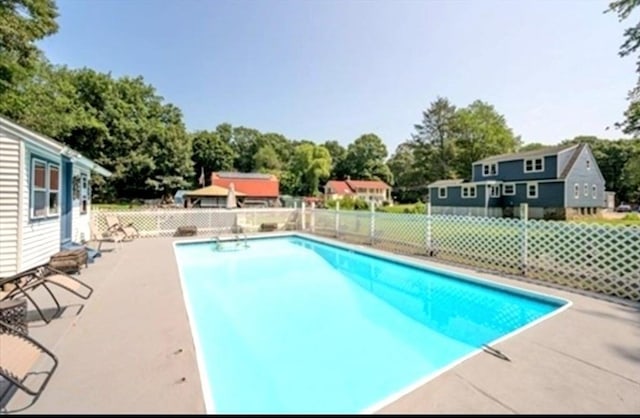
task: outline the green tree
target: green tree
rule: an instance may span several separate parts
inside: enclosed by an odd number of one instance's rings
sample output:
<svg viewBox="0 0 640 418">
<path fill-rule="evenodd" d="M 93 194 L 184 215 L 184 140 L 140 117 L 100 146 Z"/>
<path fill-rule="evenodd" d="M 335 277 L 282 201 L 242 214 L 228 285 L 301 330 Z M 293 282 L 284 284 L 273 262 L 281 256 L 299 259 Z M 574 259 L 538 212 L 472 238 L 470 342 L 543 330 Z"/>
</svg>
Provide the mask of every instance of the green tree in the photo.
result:
<svg viewBox="0 0 640 418">
<path fill-rule="evenodd" d="M 152 86 L 145 83 L 141 77 L 123 77 L 118 79 L 89 69 L 70 70 L 65 67 L 57 67 L 42 63 L 36 67 L 35 76 L 22 82 L 19 88 L 20 93 L 12 91 L 6 95 L 15 107 L 9 111 L 16 121 L 30 128 L 63 142 L 112 171 L 114 175 L 110 179 L 95 178 L 94 188 L 96 200 L 105 199 L 144 197 L 155 197 L 187 183 L 194 175 L 191 158 L 192 144 L 183 124 L 181 111 L 173 105 L 165 103 Z"/>
<path fill-rule="evenodd" d="M 456 110 L 453 122 L 453 133 L 455 149 L 455 160 L 452 164 L 458 177 L 471 180 L 472 162 L 494 155 L 515 152 L 520 143 L 520 141 L 508 126 L 503 115 L 499 114 L 492 105 L 476 99 L 470 106 Z"/>
<path fill-rule="evenodd" d="M 232 147 L 235 151 L 236 157 L 234 165 L 236 169 L 241 172 L 251 172 L 255 170 L 254 161 L 254 156 L 258 149 L 259 145 L 259 140 L 261 133 L 257 130 L 241 126 L 233 128 L 233 134 L 231 142 Z"/>
<path fill-rule="evenodd" d="M 414 147 L 410 141 L 405 141 L 397 146 L 395 153 L 388 159 L 387 164 L 393 176 L 394 180 L 393 198 L 400 203 L 412 203 L 424 198 L 429 193 L 427 188 L 428 182 L 425 177 L 426 171 L 417 163 L 416 154 Z"/>
<path fill-rule="evenodd" d="M 627 201 L 633 201 L 637 202 L 640 201 L 640 146 L 638 146 L 625 164 L 623 171 L 623 176 L 625 177 L 628 189 L 627 197 Z"/>
<path fill-rule="evenodd" d="M 429 108 L 422 112 L 422 123 L 413 125 L 416 131 L 412 136 L 413 144 L 416 149 L 418 158 L 428 172 L 428 179 L 433 180 L 449 178 L 455 176 L 455 172 L 451 166 L 451 163 L 455 157 L 455 123 L 456 107 L 449 102 L 447 98 L 438 97 L 435 102 L 431 103 Z"/>
<path fill-rule="evenodd" d="M 367 180 L 378 179 L 386 182 L 392 184 L 393 180 L 393 176 L 386 163 L 388 152 L 385 144 L 377 135 L 370 133 L 361 136 L 348 146 L 345 161 L 345 168 L 346 172 L 352 179 Z"/>
<path fill-rule="evenodd" d="M 222 171 L 232 171 L 236 155 L 230 144 L 224 140 L 220 134 L 216 131 L 210 131 L 202 130 L 191 134 L 193 145 L 192 159 L 197 173 L 205 172 L 205 179 L 211 172 Z"/>
<path fill-rule="evenodd" d="M 279 175 L 282 167 L 282 164 L 278 155 L 271 144 L 266 144 L 259 148 L 254 157 L 254 166 L 257 171 L 266 173 L 270 173 L 274 174 Z"/>
<path fill-rule="evenodd" d="M 0 0 L 0 97 L 7 91 L 16 88 L 18 83 L 25 78 L 41 58 L 41 54 L 35 44 L 39 40 L 57 32 L 58 26 L 56 20 L 58 13 L 54 0 Z"/>
<path fill-rule="evenodd" d="M 331 171 L 330 178 L 335 179 L 344 179 L 346 175 L 345 169 L 346 170 L 345 166 L 347 154 L 347 149 L 343 146 L 337 141 L 333 140 L 325 141 L 323 145 L 329 152 L 331 156 L 332 160 L 332 166 Z"/>
<path fill-rule="evenodd" d="M 640 136 L 640 78 L 635 86 L 628 94 L 629 105 L 624 114 L 624 121 L 615 125 L 622 129 L 624 133 L 633 135 L 635 137 Z M 624 40 L 619 50 L 619 56 L 624 57 L 634 54 L 640 46 L 640 22 L 624 30 Z M 612 12 L 616 14 L 621 22 L 628 18 L 632 12 L 640 3 L 638 0 L 617 0 L 611 2 L 606 12 Z M 640 57 L 636 61 L 636 73 L 640 74 Z"/>
<path fill-rule="evenodd" d="M 296 187 L 295 194 L 304 195 L 317 195 L 319 192 L 319 187 L 321 180 L 326 180 L 330 174 L 331 166 L 331 157 L 328 150 L 323 146 L 307 143 L 303 143 L 295 147 L 290 166 L 291 173 L 296 179 Z"/>
</svg>

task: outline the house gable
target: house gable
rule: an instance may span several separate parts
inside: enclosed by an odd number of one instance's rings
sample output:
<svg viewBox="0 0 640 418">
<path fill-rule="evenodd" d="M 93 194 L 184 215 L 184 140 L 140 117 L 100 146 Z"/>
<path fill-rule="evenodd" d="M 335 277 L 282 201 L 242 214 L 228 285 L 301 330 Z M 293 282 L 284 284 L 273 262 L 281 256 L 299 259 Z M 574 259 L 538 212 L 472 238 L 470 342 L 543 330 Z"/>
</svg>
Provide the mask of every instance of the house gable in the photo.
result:
<svg viewBox="0 0 640 418">
<path fill-rule="evenodd" d="M 565 207 L 605 207 L 605 180 L 597 164 L 590 147 L 586 144 L 582 145 L 569 162 L 562 174 L 563 179 L 565 182 Z"/>
</svg>

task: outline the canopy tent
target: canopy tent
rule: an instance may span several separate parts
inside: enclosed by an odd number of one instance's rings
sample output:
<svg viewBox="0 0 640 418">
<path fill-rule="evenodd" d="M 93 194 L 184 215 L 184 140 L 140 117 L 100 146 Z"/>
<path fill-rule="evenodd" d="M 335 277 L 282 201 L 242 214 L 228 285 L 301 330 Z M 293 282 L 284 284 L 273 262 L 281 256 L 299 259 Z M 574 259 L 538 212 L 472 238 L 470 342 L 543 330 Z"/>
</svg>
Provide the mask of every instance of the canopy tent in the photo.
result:
<svg viewBox="0 0 640 418">
<path fill-rule="evenodd" d="M 230 189 L 224 187 L 213 185 L 212 185 L 199 189 L 185 192 L 183 196 L 190 197 L 225 197 L 229 196 Z M 246 194 L 240 192 L 234 191 L 234 197 L 239 196 L 243 197 Z"/>
</svg>

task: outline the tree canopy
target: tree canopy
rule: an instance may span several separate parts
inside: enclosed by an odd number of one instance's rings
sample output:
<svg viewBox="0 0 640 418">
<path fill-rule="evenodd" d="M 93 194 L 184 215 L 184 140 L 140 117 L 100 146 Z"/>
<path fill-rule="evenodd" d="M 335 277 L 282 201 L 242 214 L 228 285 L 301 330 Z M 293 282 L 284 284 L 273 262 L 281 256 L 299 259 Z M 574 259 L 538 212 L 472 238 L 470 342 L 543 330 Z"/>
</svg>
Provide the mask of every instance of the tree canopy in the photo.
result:
<svg viewBox="0 0 640 418">
<path fill-rule="evenodd" d="M 107 200 L 158 197 L 173 193 L 176 189 L 197 187 L 199 174 L 204 170 L 206 179 L 214 171 L 264 172 L 277 175 L 282 194 L 311 195 L 321 193 L 323 183 L 330 179 L 382 180 L 394 186 L 394 195 L 401 200 L 413 201 L 425 197 L 427 185 L 435 180 L 449 178 L 470 178 L 471 163 L 491 155 L 543 147 L 541 143 L 524 144 L 508 125 L 505 116 L 487 102 L 478 100 L 461 107 L 445 97 L 437 97 L 422 111 L 410 137 L 398 145 L 391 156 L 383 138 L 370 131 L 357 137 L 316 141 L 304 138 L 288 138 L 278 132 L 263 132 L 247 126 L 235 126 L 224 122 L 208 129 L 188 132 L 180 108 L 166 101 L 142 76 L 117 77 L 88 68 L 71 69 L 64 65 L 52 65 L 36 47 L 36 42 L 56 32 L 58 11 L 54 0 L 0 0 L 0 113 L 27 127 L 65 143 L 113 172 L 112 178 L 93 177 L 94 200 Z M 607 140 L 594 137 L 576 137 L 563 143 L 589 142 L 607 183 L 607 189 L 615 191 L 621 200 L 629 201 L 640 198 L 640 140 Z M 640 87 L 635 87 L 629 95 L 630 103 L 621 126 L 625 132 L 637 137 L 640 129 Z M 624 31 L 624 41 L 619 50 L 621 56 L 634 55 L 640 46 L 640 22 Z M 627 19 L 640 2 L 636 0 L 618 0 L 610 3 L 608 11 L 616 14 L 621 21 Z M 637 70 L 640 75 L 640 58 Z"/>
</svg>

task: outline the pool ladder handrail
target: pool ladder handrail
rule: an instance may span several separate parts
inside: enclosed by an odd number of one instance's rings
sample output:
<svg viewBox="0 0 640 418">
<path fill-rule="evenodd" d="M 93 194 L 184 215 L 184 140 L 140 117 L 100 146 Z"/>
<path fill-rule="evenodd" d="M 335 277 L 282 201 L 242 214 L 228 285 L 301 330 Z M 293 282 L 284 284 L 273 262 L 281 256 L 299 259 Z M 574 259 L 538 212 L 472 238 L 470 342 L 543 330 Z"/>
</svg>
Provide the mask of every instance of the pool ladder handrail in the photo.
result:
<svg viewBox="0 0 640 418">
<path fill-rule="evenodd" d="M 242 234 L 242 236 L 244 239 L 244 248 L 248 248 L 248 238 L 246 234 Z M 236 246 L 240 246 L 240 235 L 238 234 L 235 235 L 236 241 Z"/>
<path fill-rule="evenodd" d="M 218 250 L 222 249 L 222 246 L 220 240 L 218 236 L 213 236 L 211 239 L 215 241 L 216 245 L 215 249 Z"/>
</svg>

